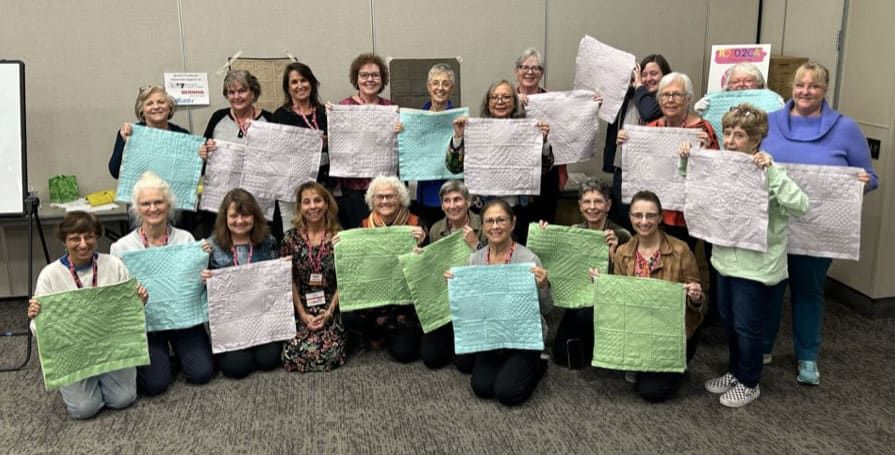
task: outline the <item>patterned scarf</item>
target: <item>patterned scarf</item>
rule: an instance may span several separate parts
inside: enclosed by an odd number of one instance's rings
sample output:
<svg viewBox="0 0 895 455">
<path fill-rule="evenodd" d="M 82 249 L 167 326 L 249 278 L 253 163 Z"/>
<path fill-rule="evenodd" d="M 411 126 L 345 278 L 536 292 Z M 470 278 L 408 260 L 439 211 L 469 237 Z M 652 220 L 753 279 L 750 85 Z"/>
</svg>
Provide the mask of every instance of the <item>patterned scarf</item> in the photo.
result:
<svg viewBox="0 0 895 455">
<path fill-rule="evenodd" d="M 375 211 L 371 212 L 368 218 L 368 224 L 372 227 L 380 227 L 393 226 L 406 225 L 409 219 L 410 213 L 406 207 L 400 207 L 398 212 L 394 219 L 391 223 L 386 223 Z"/>
</svg>

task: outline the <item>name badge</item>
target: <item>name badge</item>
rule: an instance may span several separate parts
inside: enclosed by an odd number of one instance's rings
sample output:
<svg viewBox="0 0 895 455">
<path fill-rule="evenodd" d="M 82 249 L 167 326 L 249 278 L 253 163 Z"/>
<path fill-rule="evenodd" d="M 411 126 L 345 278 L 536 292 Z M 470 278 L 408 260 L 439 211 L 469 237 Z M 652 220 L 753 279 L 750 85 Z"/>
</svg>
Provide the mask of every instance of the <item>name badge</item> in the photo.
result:
<svg viewBox="0 0 895 455">
<path fill-rule="evenodd" d="M 324 291 L 319 291 L 315 292 L 312 292 L 305 294 L 306 299 L 306 303 L 308 307 L 314 307 L 324 305 L 326 304 L 326 300 L 325 296 Z"/>
<path fill-rule="evenodd" d="M 319 287 L 323 285 L 323 274 L 321 273 L 311 273 L 310 276 L 309 281 L 309 285 L 316 287 Z"/>
</svg>

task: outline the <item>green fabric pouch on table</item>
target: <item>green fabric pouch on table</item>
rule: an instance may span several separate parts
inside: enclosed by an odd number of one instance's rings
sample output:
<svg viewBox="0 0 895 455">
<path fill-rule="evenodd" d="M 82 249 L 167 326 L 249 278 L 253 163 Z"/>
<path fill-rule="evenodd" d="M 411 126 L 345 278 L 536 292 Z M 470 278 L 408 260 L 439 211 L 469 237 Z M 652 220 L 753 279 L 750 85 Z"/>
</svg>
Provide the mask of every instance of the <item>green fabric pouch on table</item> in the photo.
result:
<svg viewBox="0 0 895 455">
<path fill-rule="evenodd" d="M 63 203 L 72 201 L 79 198 L 79 192 L 77 180 L 75 176 L 57 175 L 49 179 L 49 183 L 50 203 Z"/>
</svg>

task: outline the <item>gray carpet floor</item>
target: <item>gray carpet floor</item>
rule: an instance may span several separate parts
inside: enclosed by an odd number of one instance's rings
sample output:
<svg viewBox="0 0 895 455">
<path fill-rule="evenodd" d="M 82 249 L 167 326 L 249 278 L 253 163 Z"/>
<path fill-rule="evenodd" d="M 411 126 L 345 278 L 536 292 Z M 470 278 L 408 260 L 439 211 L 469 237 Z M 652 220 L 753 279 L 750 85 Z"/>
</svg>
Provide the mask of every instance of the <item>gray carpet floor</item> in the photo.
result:
<svg viewBox="0 0 895 455">
<path fill-rule="evenodd" d="M 620 373 L 593 369 L 571 371 L 552 364 L 530 402 L 516 408 L 505 408 L 494 402 L 476 399 L 469 386 L 469 378 L 450 368 L 432 372 L 419 363 L 403 365 L 390 361 L 384 352 L 357 352 L 344 367 L 326 374 L 260 373 L 237 382 L 219 376 L 205 386 L 191 386 L 178 379 L 164 396 L 138 400 L 129 410 L 103 411 L 91 421 L 68 420 L 59 394 L 45 392 L 36 356 L 22 371 L 0 373 L 0 450 L 12 453 L 552 453 L 892 453 L 895 442 L 895 389 L 892 385 L 895 369 L 890 351 L 895 345 L 895 320 L 868 320 L 831 301 L 827 306 L 821 362 L 822 386 L 812 387 L 797 385 L 787 314 L 772 365 L 764 369 L 760 399 L 741 409 L 727 409 L 701 387 L 704 380 L 725 369 L 727 353 L 720 328 L 706 330 L 685 382 L 675 398 L 664 404 L 650 404 L 638 399 Z M 24 304 L 0 302 L 0 330 L 24 326 Z M 6 367 L 24 359 L 24 340 L 0 337 L 0 363 Z"/>
</svg>

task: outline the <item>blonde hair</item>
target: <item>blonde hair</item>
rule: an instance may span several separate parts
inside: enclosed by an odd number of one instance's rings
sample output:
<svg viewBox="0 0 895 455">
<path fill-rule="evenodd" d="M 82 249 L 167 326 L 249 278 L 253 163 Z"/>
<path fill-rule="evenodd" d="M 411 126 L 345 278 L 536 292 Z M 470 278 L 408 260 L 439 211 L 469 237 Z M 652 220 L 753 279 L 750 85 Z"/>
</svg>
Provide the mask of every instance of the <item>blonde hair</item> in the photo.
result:
<svg viewBox="0 0 895 455">
<path fill-rule="evenodd" d="M 166 101 L 169 108 L 167 119 L 170 120 L 173 116 L 177 106 L 175 98 L 167 93 L 164 87 L 157 85 L 148 85 L 139 89 L 135 104 L 135 114 L 138 120 L 145 121 L 143 109 L 147 99 L 154 93 L 161 93 L 165 95 Z"/>
<path fill-rule="evenodd" d="M 808 72 L 812 72 L 812 80 L 816 83 L 826 88 L 828 87 L 829 79 L 829 70 L 821 64 L 812 60 L 801 65 L 795 72 L 793 81 L 794 85 L 800 81 L 806 74 Z"/>
</svg>

